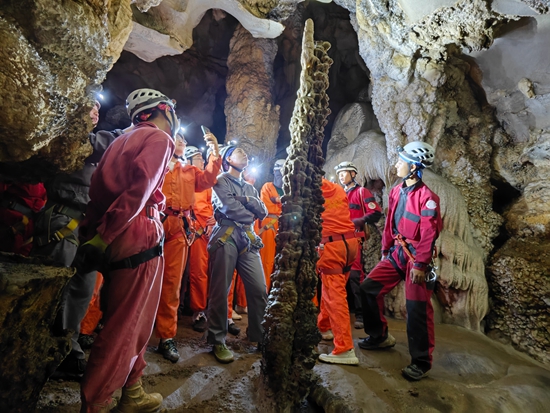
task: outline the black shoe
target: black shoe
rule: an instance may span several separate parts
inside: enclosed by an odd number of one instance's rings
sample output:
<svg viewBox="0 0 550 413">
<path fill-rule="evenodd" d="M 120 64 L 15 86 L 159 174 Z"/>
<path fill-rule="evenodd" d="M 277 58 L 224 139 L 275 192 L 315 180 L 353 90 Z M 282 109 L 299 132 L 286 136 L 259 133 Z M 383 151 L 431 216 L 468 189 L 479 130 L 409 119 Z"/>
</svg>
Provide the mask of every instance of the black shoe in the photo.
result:
<svg viewBox="0 0 550 413">
<path fill-rule="evenodd" d="M 235 323 L 232 323 L 228 325 L 228 332 L 231 334 L 235 336 L 238 336 L 241 331 L 242 330 L 238 327 L 237 327 Z"/>
<path fill-rule="evenodd" d="M 73 381 L 80 381 L 85 371 L 86 365 L 86 359 L 79 359 L 69 354 L 63 361 L 52 375 L 50 378 L 53 379 Z"/>
<path fill-rule="evenodd" d="M 387 349 L 395 346 L 396 342 L 395 338 L 388 333 L 387 337 L 379 339 L 374 339 L 370 336 L 361 340 L 358 344 L 360 348 L 366 350 L 370 350 Z"/>
<path fill-rule="evenodd" d="M 192 326 L 193 330 L 199 332 L 203 332 L 206 330 L 207 324 L 207 320 L 204 314 L 200 313 L 197 319 L 193 322 Z"/>
<path fill-rule="evenodd" d="M 363 318 L 362 314 L 356 314 L 355 319 L 354 328 L 357 329 L 363 329 L 364 327 Z"/>
<path fill-rule="evenodd" d="M 80 334 L 78 339 L 78 343 L 79 343 L 82 349 L 90 349 L 94 343 L 95 339 L 93 335 L 81 334 Z"/>
<path fill-rule="evenodd" d="M 169 339 L 159 343 L 157 350 L 158 353 L 162 354 L 164 358 L 174 363 L 178 361 L 180 356 L 176 347 L 175 343 L 173 339 Z"/>
<path fill-rule="evenodd" d="M 407 379 L 413 381 L 417 381 L 422 379 L 423 378 L 428 376 L 428 371 L 424 371 L 414 364 L 412 364 L 402 369 L 402 375 Z"/>
</svg>

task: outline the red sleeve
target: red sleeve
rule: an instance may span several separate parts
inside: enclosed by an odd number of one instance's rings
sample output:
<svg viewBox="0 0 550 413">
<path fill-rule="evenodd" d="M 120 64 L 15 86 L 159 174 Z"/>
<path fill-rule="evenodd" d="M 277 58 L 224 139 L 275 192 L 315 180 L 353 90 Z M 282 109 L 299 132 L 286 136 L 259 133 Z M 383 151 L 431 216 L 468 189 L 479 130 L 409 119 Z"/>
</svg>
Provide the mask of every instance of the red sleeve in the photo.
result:
<svg viewBox="0 0 550 413">
<path fill-rule="evenodd" d="M 222 161 L 220 156 L 216 161 L 212 161 L 208 163 L 204 171 L 200 171 L 197 167 L 195 174 L 195 192 L 201 192 L 205 190 L 213 187 L 216 183 L 216 178 L 220 172 Z"/>
<path fill-rule="evenodd" d="M 432 193 L 428 193 L 427 196 L 422 198 L 420 229 L 420 240 L 416 247 L 416 253 L 414 267 L 421 270 L 425 270 L 427 266 L 432 260 L 433 249 L 442 227 L 439 200 L 438 196 Z"/>
<path fill-rule="evenodd" d="M 132 220 L 136 217 L 145 206 L 155 191 L 162 186 L 167 165 L 173 155 L 174 144 L 168 135 L 163 132 L 159 132 L 145 142 L 136 156 L 132 164 L 132 178 L 130 186 L 124 189 L 109 207 L 99 222 L 98 232 L 105 243 L 109 244 L 127 228 Z"/>
<path fill-rule="evenodd" d="M 394 244 L 394 240 L 392 232 L 394 215 L 395 201 L 395 190 L 399 191 L 398 187 L 394 187 L 390 192 L 388 199 L 388 215 L 387 213 L 384 229 L 382 236 L 382 253 L 388 253 L 390 249 Z"/>
</svg>

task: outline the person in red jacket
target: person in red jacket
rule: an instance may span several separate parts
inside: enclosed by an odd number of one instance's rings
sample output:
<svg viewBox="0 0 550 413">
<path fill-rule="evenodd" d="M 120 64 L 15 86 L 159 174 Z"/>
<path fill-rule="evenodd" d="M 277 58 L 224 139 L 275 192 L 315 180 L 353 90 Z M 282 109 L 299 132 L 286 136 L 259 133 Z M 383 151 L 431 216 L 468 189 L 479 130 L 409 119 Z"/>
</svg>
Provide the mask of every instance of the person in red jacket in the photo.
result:
<svg viewBox="0 0 550 413">
<path fill-rule="evenodd" d="M 433 310 L 430 299 L 435 282 L 430 279 L 427 283 L 427 274 L 431 274 L 431 263 L 436 241 L 442 228 L 439 197 L 422 182 L 422 170 L 433 164 L 435 151 L 431 145 L 418 141 L 409 143 L 403 148 L 398 148 L 399 159 L 396 165 L 397 175 L 404 181 L 392 189 L 389 196 L 388 213 L 382 239 L 382 259 L 370 273 L 360 287 L 363 308 L 364 330 L 369 336 L 359 343 L 360 349 L 371 350 L 389 348 L 395 346 L 395 338 L 389 334 L 386 320 L 384 316 L 384 296 L 396 286 L 400 280 L 405 280 L 406 307 L 407 311 L 407 331 L 411 364 L 402 370 L 403 376 L 410 380 L 419 380 L 426 376 L 431 367 L 434 344 L 434 329 Z"/>
<path fill-rule="evenodd" d="M 283 195 L 282 169 L 285 159 L 280 159 L 275 162 L 273 170 L 274 177 L 273 182 L 268 182 L 263 185 L 260 192 L 260 197 L 266 206 L 268 211 L 268 215 L 259 225 L 258 234 L 261 238 L 264 246 L 260 251 L 268 293 L 271 286 L 270 277 L 274 270 L 274 265 L 276 249 L 276 244 L 275 239 L 278 229 L 278 219 L 282 212 L 282 207 L 281 198 Z"/>
<path fill-rule="evenodd" d="M 9 252 L 28 256 L 32 248 L 35 216 L 45 205 L 47 198 L 46 190 L 43 183 L 29 184 L 31 183 L 9 183 L 0 181 L 0 251 Z"/>
<path fill-rule="evenodd" d="M 372 193 L 366 188 L 359 185 L 355 179 L 358 172 L 357 168 L 353 163 L 345 161 L 335 167 L 340 183 L 344 186 L 348 199 L 351 219 L 354 224 L 357 231 L 364 231 L 365 224 L 374 224 L 379 221 L 382 215 L 382 210 L 376 201 Z M 355 319 L 354 328 L 361 329 L 364 327 L 359 286 L 365 277 L 362 258 L 362 246 L 360 242 L 358 248 L 358 252 L 350 272 L 349 283 L 353 298 L 355 314 Z"/>
<path fill-rule="evenodd" d="M 165 261 L 164 276 L 162 282 L 162 291 L 156 318 L 155 333 L 161 339 L 157 350 L 165 358 L 175 363 L 180 358 L 174 340 L 177 330 L 177 312 L 180 301 L 180 293 L 183 274 L 187 260 L 189 248 L 194 238 L 194 216 L 195 192 L 200 192 L 212 188 L 216 182 L 216 178 L 221 167 L 221 160 L 217 140 L 213 134 L 207 132 L 204 136 L 206 144 L 212 151 L 208 164 L 204 170 L 186 162 L 183 156 L 186 148 L 186 141 L 182 134 L 178 134 L 176 141 L 176 148 L 167 173 L 162 189 L 166 199 L 166 217 L 163 221 L 165 233 L 165 243 L 164 247 Z"/>
<path fill-rule="evenodd" d="M 324 199 L 324 211 L 321 215 L 322 223 L 322 239 L 319 248 L 319 259 L 317 263 L 317 271 L 320 276 L 322 283 L 320 310 L 318 317 L 318 327 L 324 340 L 334 340 L 334 350 L 329 354 L 320 354 L 319 360 L 327 363 L 353 365 L 357 365 L 359 361 L 355 354 L 351 331 L 349 310 L 347 300 L 346 285 L 351 267 L 356 257 L 359 243 L 358 239 L 365 233 L 355 231 L 355 227 L 350 218 L 347 196 L 343 188 L 339 185 L 323 178 L 321 188 Z"/>
<path fill-rule="evenodd" d="M 122 395 L 115 411 L 123 412 L 154 411 L 161 406 L 163 398 L 159 393 L 146 394 L 142 386 L 141 377 L 147 364 L 144 355 L 151 334 L 160 296 L 164 259 L 162 253 L 163 229 L 158 211 L 164 208 L 165 198 L 161 191 L 167 168 L 175 148 L 174 139 L 180 124 L 175 113 L 175 103 L 159 91 L 148 89 L 138 89 L 129 95 L 126 102 L 128 113 L 135 126 L 133 130 L 118 137 L 105 152 L 92 177 L 89 192 L 90 201 L 80 228 L 81 243 L 77 251 L 73 264 L 81 274 L 101 269 L 105 280 L 101 293 L 104 304 L 104 326 L 93 345 L 81 384 L 82 413 L 110 412 L 117 403 L 112 397 L 114 391 L 122 387 Z"/>
</svg>

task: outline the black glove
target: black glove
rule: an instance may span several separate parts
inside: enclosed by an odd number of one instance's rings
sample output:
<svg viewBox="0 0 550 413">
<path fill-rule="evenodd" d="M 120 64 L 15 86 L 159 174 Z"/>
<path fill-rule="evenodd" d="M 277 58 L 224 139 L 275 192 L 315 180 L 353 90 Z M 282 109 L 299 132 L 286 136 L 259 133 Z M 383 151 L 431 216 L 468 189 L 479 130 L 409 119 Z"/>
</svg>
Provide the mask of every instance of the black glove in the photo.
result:
<svg viewBox="0 0 550 413">
<path fill-rule="evenodd" d="M 75 267 L 78 273 L 83 274 L 93 271 L 101 270 L 104 264 L 105 258 L 105 249 L 107 248 L 107 244 L 102 240 L 99 234 L 96 234 L 96 236 L 87 242 L 81 245 L 77 250 L 72 266 Z"/>
<path fill-rule="evenodd" d="M 364 231 L 364 226 L 366 221 L 367 220 L 363 217 L 359 218 L 356 218 L 352 220 L 353 223 L 357 231 Z"/>
<path fill-rule="evenodd" d="M 238 200 L 236 201 L 243 203 L 241 204 L 246 205 L 248 203 L 247 198 L 246 196 L 234 196 L 235 200 Z"/>
</svg>

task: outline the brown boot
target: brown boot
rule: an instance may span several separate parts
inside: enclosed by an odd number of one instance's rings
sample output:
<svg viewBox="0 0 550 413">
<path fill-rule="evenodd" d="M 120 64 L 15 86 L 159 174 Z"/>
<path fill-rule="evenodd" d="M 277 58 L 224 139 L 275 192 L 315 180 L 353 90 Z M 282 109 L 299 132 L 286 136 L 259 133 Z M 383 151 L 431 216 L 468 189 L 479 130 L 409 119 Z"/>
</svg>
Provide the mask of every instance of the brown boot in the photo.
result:
<svg viewBox="0 0 550 413">
<path fill-rule="evenodd" d="M 120 413 L 153 413 L 158 411 L 163 401 L 162 395 L 158 393 L 147 394 L 143 389 L 141 379 L 130 387 L 122 387 L 122 395 L 118 404 L 114 411 Z"/>
</svg>

